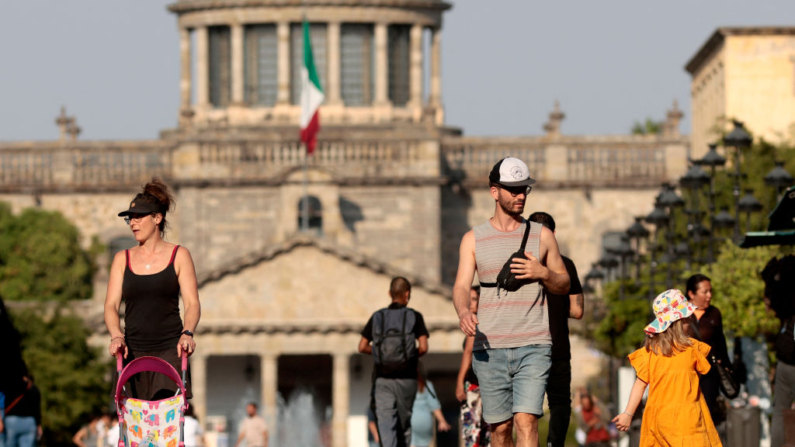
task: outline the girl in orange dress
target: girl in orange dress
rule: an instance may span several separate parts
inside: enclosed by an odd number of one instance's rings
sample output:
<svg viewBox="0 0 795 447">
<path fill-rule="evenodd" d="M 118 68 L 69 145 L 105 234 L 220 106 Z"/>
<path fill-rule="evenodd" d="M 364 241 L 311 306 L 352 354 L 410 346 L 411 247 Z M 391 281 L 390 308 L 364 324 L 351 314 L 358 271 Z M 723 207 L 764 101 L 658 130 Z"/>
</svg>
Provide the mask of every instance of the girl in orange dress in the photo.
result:
<svg viewBox="0 0 795 447">
<path fill-rule="evenodd" d="M 656 319 L 644 329 L 647 335 L 644 347 L 627 356 L 638 374 L 625 411 L 613 419 L 619 430 L 626 431 L 648 385 L 649 393 L 642 421 L 640 446 L 685 446 L 689 447 L 722 446 L 699 385 L 699 374 L 706 374 L 711 366 L 706 357 L 710 349 L 708 345 L 687 337 L 685 333 L 688 318 L 696 309 L 679 291 L 671 289 L 656 297 L 653 306 Z"/>
</svg>

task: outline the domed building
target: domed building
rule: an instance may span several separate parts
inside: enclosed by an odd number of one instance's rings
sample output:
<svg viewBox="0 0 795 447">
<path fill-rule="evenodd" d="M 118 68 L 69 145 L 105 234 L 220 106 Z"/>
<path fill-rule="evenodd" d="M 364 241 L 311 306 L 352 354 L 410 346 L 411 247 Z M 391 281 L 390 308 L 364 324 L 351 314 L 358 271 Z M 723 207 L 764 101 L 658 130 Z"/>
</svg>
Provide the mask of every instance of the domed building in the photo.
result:
<svg viewBox="0 0 795 447">
<path fill-rule="evenodd" d="M 203 315 L 196 337 L 198 349 L 191 359 L 194 404 L 201 419 L 216 428 L 209 439 L 219 447 L 234 441 L 246 402 L 257 401 L 272 427 L 274 446 L 294 431 L 310 434 L 335 447 L 366 445 L 372 359 L 356 353 L 360 333 L 371 313 L 389 304 L 388 287 L 392 276 L 406 276 L 414 286 L 410 305 L 423 313 L 430 332 L 430 352 L 423 360 L 451 424 L 457 420 L 454 387 L 463 339 L 451 299 L 460 239 L 468 229 L 490 218 L 495 204 L 487 189 L 487 173 L 495 162 L 509 154 L 525 160 L 538 183 L 528 201 L 527 212 L 548 211 L 557 218 L 560 249 L 577 263 L 582 275 L 616 236 L 652 207 L 660 182 L 679 179 L 687 167 L 688 138 L 679 134 L 680 111 L 673 108 L 660 135 L 569 136 L 560 132 L 564 114 L 556 104 L 542 135 L 522 137 L 465 137 L 461 130 L 445 125 L 441 79 L 441 20 L 451 4 L 436 0 L 182 0 L 167 7 L 177 18 L 181 63 L 179 124 L 156 140 L 122 141 L 81 141 L 75 118 L 62 111 L 60 141 L 0 142 L 0 199 L 11 203 L 15 211 L 34 206 L 61 211 L 79 226 L 86 246 L 94 236 L 110 248 L 101 258 L 94 301 L 74 305 L 96 329 L 95 343 L 104 347 L 107 337 L 101 315 L 109 261 L 114 253 L 135 243 L 122 220 L 113 218 L 142 183 L 157 174 L 174 187 L 178 204 L 167 240 L 189 247 L 197 268 Z M 312 157 L 298 139 L 304 19 L 309 23 L 314 59 L 325 100 L 320 107 L 321 131 Z M 584 339 L 573 336 L 575 385 L 582 385 L 602 367 Z M 439 446 L 457 445 L 455 432 L 439 437 Z"/>
</svg>

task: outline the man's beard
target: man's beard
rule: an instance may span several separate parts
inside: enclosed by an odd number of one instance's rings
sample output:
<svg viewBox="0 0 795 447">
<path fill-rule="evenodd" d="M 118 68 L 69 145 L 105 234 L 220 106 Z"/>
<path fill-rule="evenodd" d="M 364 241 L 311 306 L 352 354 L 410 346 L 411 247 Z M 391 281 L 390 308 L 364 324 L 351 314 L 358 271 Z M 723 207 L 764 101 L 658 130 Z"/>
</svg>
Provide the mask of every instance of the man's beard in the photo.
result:
<svg viewBox="0 0 795 447">
<path fill-rule="evenodd" d="M 501 198 L 498 202 L 498 203 L 501 209 L 507 214 L 514 217 L 519 216 L 523 213 L 524 209 L 524 205 L 519 211 L 514 211 L 511 206 L 511 202 L 509 201 L 503 201 Z"/>
</svg>

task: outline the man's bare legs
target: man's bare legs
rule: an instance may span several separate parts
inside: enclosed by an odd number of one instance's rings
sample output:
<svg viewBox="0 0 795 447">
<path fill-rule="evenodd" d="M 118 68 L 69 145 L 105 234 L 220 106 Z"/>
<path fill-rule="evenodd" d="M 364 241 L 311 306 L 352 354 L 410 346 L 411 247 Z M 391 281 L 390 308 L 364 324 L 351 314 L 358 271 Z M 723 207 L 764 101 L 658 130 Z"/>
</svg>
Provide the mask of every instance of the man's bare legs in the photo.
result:
<svg viewBox="0 0 795 447">
<path fill-rule="evenodd" d="M 497 424 L 491 424 L 492 438 L 492 447 L 539 447 L 538 428 L 538 417 L 527 413 L 516 413 L 513 418 Z M 513 438 L 513 433 L 514 423 L 516 426 L 517 438 L 515 444 Z"/>
</svg>

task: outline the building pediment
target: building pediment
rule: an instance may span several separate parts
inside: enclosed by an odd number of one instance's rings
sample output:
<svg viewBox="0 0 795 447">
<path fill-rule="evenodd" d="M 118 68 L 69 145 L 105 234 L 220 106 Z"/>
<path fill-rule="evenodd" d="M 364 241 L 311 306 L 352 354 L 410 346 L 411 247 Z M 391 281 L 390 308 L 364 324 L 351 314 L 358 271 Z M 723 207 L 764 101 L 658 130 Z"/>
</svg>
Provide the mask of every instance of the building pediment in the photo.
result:
<svg viewBox="0 0 795 447">
<path fill-rule="evenodd" d="M 405 276 L 413 285 L 410 306 L 423 313 L 429 328 L 454 329 L 458 322 L 451 300 L 451 290 L 444 286 L 409 275 L 378 260 L 312 237 L 301 236 L 271 247 L 259 253 L 248 255 L 220 269 L 199 276 L 199 291 L 202 304 L 201 331 L 231 333 L 316 332 L 359 332 L 373 312 L 390 304 L 388 289 L 393 276 Z"/>
</svg>

